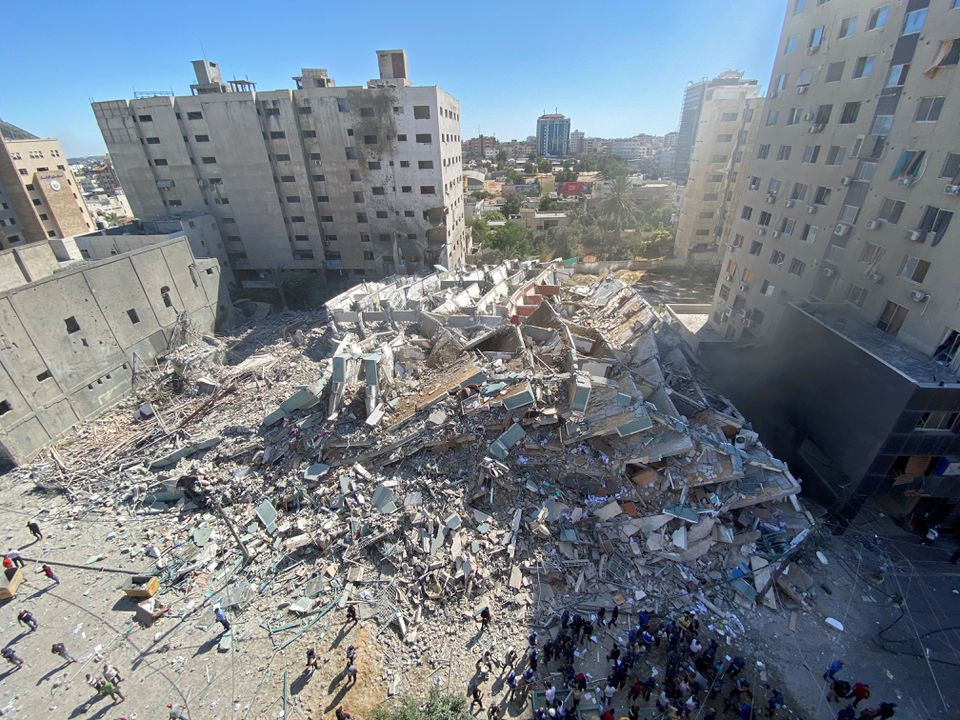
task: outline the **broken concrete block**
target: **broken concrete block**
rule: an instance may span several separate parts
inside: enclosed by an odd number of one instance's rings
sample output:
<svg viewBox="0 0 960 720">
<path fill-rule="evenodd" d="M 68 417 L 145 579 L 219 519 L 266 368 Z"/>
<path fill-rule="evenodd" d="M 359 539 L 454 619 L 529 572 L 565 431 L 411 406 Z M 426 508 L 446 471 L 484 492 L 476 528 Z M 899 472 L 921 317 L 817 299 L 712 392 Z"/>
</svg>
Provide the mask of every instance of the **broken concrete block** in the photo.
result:
<svg viewBox="0 0 960 720">
<path fill-rule="evenodd" d="M 287 552 L 292 552 L 306 546 L 311 544 L 313 542 L 310 534 L 302 534 L 286 539 L 284 542 L 284 547 Z"/>
<path fill-rule="evenodd" d="M 622 510 L 621 506 L 615 501 L 614 501 L 593 511 L 594 516 L 601 520 L 608 520 L 621 514 Z"/>
</svg>

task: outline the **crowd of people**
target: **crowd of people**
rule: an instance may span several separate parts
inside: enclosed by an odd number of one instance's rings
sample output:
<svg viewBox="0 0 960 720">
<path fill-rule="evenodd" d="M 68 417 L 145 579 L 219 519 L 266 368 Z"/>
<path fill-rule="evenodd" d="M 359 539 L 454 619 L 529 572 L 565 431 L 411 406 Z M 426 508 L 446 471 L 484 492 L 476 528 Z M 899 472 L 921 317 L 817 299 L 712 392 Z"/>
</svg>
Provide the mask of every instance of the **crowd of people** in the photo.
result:
<svg viewBox="0 0 960 720">
<path fill-rule="evenodd" d="M 477 671 L 468 688 L 471 712 L 486 710 L 488 720 L 502 720 L 507 708 L 532 701 L 534 720 L 573 720 L 583 708 L 593 707 L 602 720 L 665 718 L 669 720 L 735 718 L 747 720 L 779 717 L 786 703 L 782 692 L 765 681 L 760 662 L 751 667 L 743 657 L 722 654 L 718 640 L 702 627 L 695 611 L 657 619 L 641 609 L 634 622 L 620 627 L 620 611 L 616 606 L 607 614 L 605 607 L 593 614 L 565 611 L 547 628 L 547 638 L 531 631 L 524 656 L 511 649 L 501 661 L 486 650 L 477 661 Z M 863 683 L 852 684 L 836 676 L 844 666 L 839 659 L 823 674 L 830 691 L 827 699 L 842 703 L 837 720 L 887 720 L 894 716 L 895 702 L 858 710 L 858 705 L 870 698 L 869 687 Z M 606 658 L 606 678 L 594 678 L 587 669 L 589 646 L 592 653 L 600 647 Z M 496 668 L 505 690 L 500 698 L 485 705 L 483 687 Z M 481 633 L 492 623 L 488 607 L 480 615 Z"/>
</svg>

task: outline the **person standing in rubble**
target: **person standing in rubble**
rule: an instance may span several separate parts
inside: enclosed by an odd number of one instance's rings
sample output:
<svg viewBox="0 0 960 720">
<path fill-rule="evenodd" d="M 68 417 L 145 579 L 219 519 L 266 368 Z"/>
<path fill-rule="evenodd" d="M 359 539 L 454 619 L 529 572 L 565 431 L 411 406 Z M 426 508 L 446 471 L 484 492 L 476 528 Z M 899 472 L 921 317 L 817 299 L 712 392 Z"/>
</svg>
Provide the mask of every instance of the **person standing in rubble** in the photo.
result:
<svg viewBox="0 0 960 720">
<path fill-rule="evenodd" d="M 13 548 L 9 548 L 5 555 L 5 559 L 9 559 L 14 567 L 22 568 L 26 566 L 25 562 L 18 551 Z"/>
<path fill-rule="evenodd" d="M 313 647 L 311 647 L 306 650 L 306 670 L 315 669 L 319 669 L 319 659 Z"/>
<path fill-rule="evenodd" d="M 8 646 L 1 651 L 0 650 L 0 655 L 18 670 L 24 665 L 23 659 L 16 655 L 16 654 L 12 647 Z"/>
<path fill-rule="evenodd" d="M 614 605 L 611 612 L 611 615 L 608 627 L 615 627 L 619 614 L 619 607 L 616 605 Z"/>
<path fill-rule="evenodd" d="M 346 624 L 351 624 L 355 625 L 358 624 L 358 619 L 356 607 L 353 605 L 348 605 L 346 613 Z"/>
<path fill-rule="evenodd" d="M 470 712 L 472 713 L 475 705 L 479 705 L 480 710 L 485 709 L 482 700 L 483 694 L 479 686 L 480 685 L 473 685 L 470 690 L 471 696 Z"/>
<path fill-rule="evenodd" d="M 36 522 L 31 520 L 26 523 L 26 526 L 31 533 L 34 537 L 36 542 L 43 539 L 43 535 L 40 529 L 40 527 Z"/>
<path fill-rule="evenodd" d="M 19 624 L 27 626 L 31 632 L 37 630 L 38 624 L 31 612 L 25 609 L 19 612 L 17 618 Z"/>
<path fill-rule="evenodd" d="M 491 614 L 489 606 L 485 606 L 481 611 L 479 616 L 481 624 L 480 631 L 482 632 L 488 628 L 491 618 Z"/>
<path fill-rule="evenodd" d="M 59 585 L 61 582 L 51 567 L 47 564 L 43 564 L 38 572 L 42 572 L 46 577 L 54 581 L 55 585 Z"/>
<path fill-rule="evenodd" d="M 77 662 L 67 650 L 63 643 L 54 643 L 51 649 L 52 653 L 61 657 L 65 660 L 68 665 Z"/>
<path fill-rule="evenodd" d="M 214 610 L 215 620 L 222 625 L 222 633 L 225 633 L 229 631 L 231 626 L 225 614 L 220 605 L 215 605 Z"/>
</svg>

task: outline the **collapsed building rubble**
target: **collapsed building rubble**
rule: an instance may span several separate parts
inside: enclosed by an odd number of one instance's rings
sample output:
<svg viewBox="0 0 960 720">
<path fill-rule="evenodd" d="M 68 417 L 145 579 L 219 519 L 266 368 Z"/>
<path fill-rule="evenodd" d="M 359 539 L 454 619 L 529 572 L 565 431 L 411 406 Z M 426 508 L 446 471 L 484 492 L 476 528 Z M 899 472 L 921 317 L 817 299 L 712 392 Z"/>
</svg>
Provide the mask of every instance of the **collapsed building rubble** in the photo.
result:
<svg viewBox="0 0 960 720">
<path fill-rule="evenodd" d="M 80 428 L 76 437 L 51 450 L 51 460 L 16 470 L 37 484 L 60 488 L 76 499 L 77 511 L 114 512 L 129 505 L 142 518 L 166 519 L 149 528 L 152 544 L 124 549 L 143 558 L 144 574 L 160 578 L 156 601 L 166 608 L 189 596 L 241 612 L 255 603 L 275 648 L 286 648 L 333 609 L 355 603 L 362 618 L 375 620 L 387 642 L 404 641 L 424 652 L 452 606 L 474 614 L 490 603 L 513 608 L 529 625 L 542 624 L 566 607 L 641 606 L 664 612 L 699 601 L 716 613 L 761 602 L 776 608 L 773 582 L 797 605 L 804 604 L 804 573 L 790 562 L 791 553 L 809 534 L 814 520 L 799 503 L 800 484 L 784 464 L 770 454 L 736 409 L 698 380 L 677 339 L 637 291 L 611 276 L 585 284 L 561 264 L 515 263 L 362 284 L 329 301 L 321 322 L 307 314 L 284 324 L 263 322 L 231 349 L 210 338 L 180 348 L 154 384 L 119 412 Z M 388 655 L 390 678 L 404 671 L 406 659 Z"/>
</svg>

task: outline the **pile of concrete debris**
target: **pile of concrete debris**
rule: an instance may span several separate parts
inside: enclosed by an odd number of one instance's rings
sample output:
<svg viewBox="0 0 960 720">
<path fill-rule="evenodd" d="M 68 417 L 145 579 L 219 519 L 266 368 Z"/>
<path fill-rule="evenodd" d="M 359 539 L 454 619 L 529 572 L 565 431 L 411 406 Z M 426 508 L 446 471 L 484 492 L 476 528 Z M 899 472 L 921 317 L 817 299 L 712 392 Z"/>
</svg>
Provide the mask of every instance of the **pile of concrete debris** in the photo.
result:
<svg viewBox="0 0 960 720">
<path fill-rule="evenodd" d="M 241 614 L 257 598 L 266 630 L 277 648 L 287 647 L 331 609 L 351 605 L 423 652 L 452 606 L 473 614 L 486 605 L 506 608 L 529 625 L 539 625 L 566 607 L 624 606 L 666 612 L 698 602 L 724 616 L 729 609 L 776 603 L 773 583 L 802 605 L 805 590 L 791 553 L 809 534 L 814 520 L 799 504 L 800 484 L 723 398 L 704 388 L 672 332 L 636 290 L 611 277 L 582 285 L 564 264 L 516 263 L 361 284 L 328 302 L 324 313 L 264 321 L 231 343 L 202 337 L 178 350 L 133 402 L 87 425 L 50 452 L 50 459 L 16 471 L 35 483 L 71 493 L 77 513 L 133 511 L 148 522 L 151 543 L 124 549 L 160 575 L 163 604 L 216 602 Z"/>
</svg>

